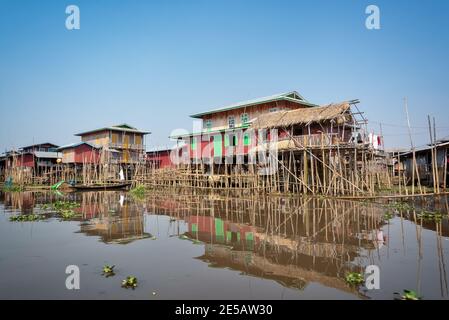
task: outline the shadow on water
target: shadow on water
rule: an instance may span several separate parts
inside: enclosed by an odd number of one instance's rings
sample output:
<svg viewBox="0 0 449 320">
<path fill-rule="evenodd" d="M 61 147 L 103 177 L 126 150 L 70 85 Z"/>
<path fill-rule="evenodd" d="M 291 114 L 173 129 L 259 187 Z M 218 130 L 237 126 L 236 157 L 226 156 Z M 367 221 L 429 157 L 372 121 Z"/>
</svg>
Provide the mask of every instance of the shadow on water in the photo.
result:
<svg viewBox="0 0 449 320">
<path fill-rule="evenodd" d="M 190 192 L 161 192 L 151 191 L 142 199 L 135 198 L 125 192 L 89 192 L 60 195 L 49 192 L 0 193 L 0 200 L 5 214 L 39 214 L 48 210 L 48 205 L 60 200 L 77 202 L 81 205 L 74 209 L 78 215 L 71 220 L 77 223 L 77 228 L 74 232 L 99 240 L 106 245 L 139 243 L 158 239 L 162 252 L 175 238 L 178 244 L 174 252 L 188 251 L 190 260 L 196 260 L 209 267 L 209 271 L 219 270 L 222 283 L 237 273 L 244 277 L 269 281 L 278 284 L 263 289 L 272 291 L 282 288 L 290 290 L 284 295 L 290 298 L 367 298 L 390 299 L 394 291 L 409 289 L 416 290 L 426 298 L 447 299 L 448 295 L 447 259 L 449 227 L 447 216 L 447 198 L 405 206 L 320 198 L 294 197 L 260 197 L 226 194 L 197 194 Z M 350 271 L 363 273 L 367 265 L 379 265 L 381 272 L 381 288 L 377 290 L 368 290 L 363 286 L 359 288 L 348 285 L 344 278 Z M 165 298 L 181 298 L 180 289 L 171 283 Z M 443 212 L 441 219 L 424 218 L 420 213 L 431 210 Z M 179 270 L 189 263 L 183 255 L 169 263 L 179 266 Z M 195 274 L 195 283 L 201 288 L 201 280 L 209 277 L 203 272 Z M 210 289 L 209 296 L 205 297 L 198 293 L 198 298 L 213 298 L 219 287 Z M 163 268 L 171 269 L 173 265 L 161 263 L 161 269 L 158 274 L 164 274 Z M 191 242 L 191 250 L 179 245 L 180 242 Z M 144 245 L 137 254 L 148 255 Z M 148 278 L 152 278 L 156 275 L 149 273 Z M 253 298 L 263 297 L 256 294 Z"/>
</svg>

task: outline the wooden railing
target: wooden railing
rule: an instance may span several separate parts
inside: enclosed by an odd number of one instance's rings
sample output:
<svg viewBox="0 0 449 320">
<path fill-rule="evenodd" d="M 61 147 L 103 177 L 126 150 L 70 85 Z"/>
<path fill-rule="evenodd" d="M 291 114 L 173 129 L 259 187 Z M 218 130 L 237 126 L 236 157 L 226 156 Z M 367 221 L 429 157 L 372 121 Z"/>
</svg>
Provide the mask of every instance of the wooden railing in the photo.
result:
<svg viewBox="0 0 449 320">
<path fill-rule="evenodd" d="M 144 148 L 145 147 L 141 144 L 133 144 L 115 143 L 111 143 L 110 146 L 112 148 L 122 149 L 139 150 L 143 150 Z"/>
<path fill-rule="evenodd" d="M 307 147 L 327 147 L 339 145 L 348 143 L 341 139 L 341 137 L 337 132 L 332 134 L 318 134 L 304 135 L 287 137 L 286 139 L 293 138 L 297 142 L 298 146 Z"/>
</svg>

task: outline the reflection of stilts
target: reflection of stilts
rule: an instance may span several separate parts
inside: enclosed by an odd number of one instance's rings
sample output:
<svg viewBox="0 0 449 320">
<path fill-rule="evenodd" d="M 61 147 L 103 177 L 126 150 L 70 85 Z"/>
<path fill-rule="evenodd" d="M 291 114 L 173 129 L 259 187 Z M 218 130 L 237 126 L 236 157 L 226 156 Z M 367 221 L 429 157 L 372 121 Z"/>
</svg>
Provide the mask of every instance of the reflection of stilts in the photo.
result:
<svg viewBox="0 0 449 320">
<path fill-rule="evenodd" d="M 418 259 L 417 280 L 417 288 L 418 292 L 421 292 L 421 282 L 422 264 L 422 260 L 423 256 L 422 251 L 422 219 L 420 219 L 420 224 L 418 225 L 416 212 L 417 211 L 413 210 L 413 214 L 415 225 L 416 234 L 418 245 Z"/>
<path fill-rule="evenodd" d="M 437 230 L 436 234 L 437 246 L 438 257 L 439 275 L 441 292 L 441 296 L 443 297 L 447 297 L 449 293 L 448 291 L 448 287 L 446 271 L 443 246 L 442 239 L 443 241 L 442 232 L 442 223 L 441 221 L 436 223 Z"/>
</svg>

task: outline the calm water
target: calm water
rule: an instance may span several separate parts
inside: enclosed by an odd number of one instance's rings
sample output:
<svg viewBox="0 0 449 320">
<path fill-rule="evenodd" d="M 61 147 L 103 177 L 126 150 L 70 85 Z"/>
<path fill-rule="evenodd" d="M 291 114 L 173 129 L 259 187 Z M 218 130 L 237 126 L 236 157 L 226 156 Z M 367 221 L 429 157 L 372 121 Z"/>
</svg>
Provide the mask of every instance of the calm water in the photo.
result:
<svg viewBox="0 0 449 320">
<path fill-rule="evenodd" d="M 441 221 L 421 220 L 418 215 L 422 208 L 447 212 L 448 198 L 436 202 L 415 204 L 415 209 L 398 210 L 384 205 L 326 199 L 263 197 L 183 194 L 166 191 L 149 193 L 144 199 L 136 199 L 125 192 L 98 192 L 57 194 L 46 192 L 0 193 L 0 299 L 53 299 L 394 299 L 394 293 L 406 289 L 416 290 L 425 299 L 448 299 L 449 225 L 446 215 Z M 346 284 L 345 275 L 352 271 L 362 272 L 367 265 L 377 265 L 380 269 L 380 290 L 356 289 Z M 68 221 L 63 221 L 45 205 L 59 200 L 75 201 L 81 205 L 75 211 L 80 215 Z M 67 290 L 65 286 L 65 268 L 69 265 L 78 265 L 81 273 L 80 290 Z M 30 213 L 46 215 L 46 220 L 31 222 L 9 222 L 9 216 Z M 140 285 L 134 290 L 121 288 L 121 280 L 130 275 L 137 276 Z M 116 265 L 115 276 L 106 278 L 101 275 L 104 264 Z"/>
</svg>

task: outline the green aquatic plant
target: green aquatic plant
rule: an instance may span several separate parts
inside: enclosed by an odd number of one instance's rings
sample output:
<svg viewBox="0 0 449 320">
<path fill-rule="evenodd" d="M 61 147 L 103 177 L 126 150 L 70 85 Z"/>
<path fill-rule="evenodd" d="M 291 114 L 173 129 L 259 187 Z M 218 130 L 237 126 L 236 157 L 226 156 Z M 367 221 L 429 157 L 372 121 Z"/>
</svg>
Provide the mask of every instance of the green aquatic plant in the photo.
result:
<svg viewBox="0 0 449 320">
<path fill-rule="evenodd" d="M 122 282 L 122 287 L 126 288 L 130 288 L 134 289 L 136 288 L 138 284 L 136 283 L 138 282 L 136 277 L 132 276 L 131 276 L 126 277 Z"/>
<path fill-rule="evenodd" d="M 12 186 L 4 186 L 2 189 L 3 192 L 20 192 L 24 191 L 24 187 L 22 186 L 14 185 L 10 185 Z"/>
<path fill-rule="evenodd" d="M 352 286 L 358 286 L 364 283 L 364 278 L 362 274 L 361 273 L 353 272 L 348 272 L 350 273 L 346 274 L 345 281 Z"/>
<path fill-rule="evenodd" d="M 80 204 L 76 202 L 68 201 L 64 201 L 60 200 L 62 201 L 57 201 L 54 203 L 52 205 L 53 208 L 58 211 L 63 210 L 68 210 L 80 207 Z"/>
<path fill-rule="evenodd" d="M 411 290 L 404 289 L 402 294 L 396 292 L 395 295 L 399 295 L 400 296 L 400 300 L 420 300 L 422 299 L 415 291 Z"/>
<path fill-rule="evenodd" d="M 384 214 L 384 218 L 385 220 L 389 220 L 392 219 L 394 216 L 395 215 L 390 212 L 387 212 Z"/>
<path fill-rule="evenodd" d="M 104 267 L 103 265 L 103 270 L 102 274 L 106 277 L 114 276 L 115 275 L 114 271 L 115 265 L 109 266 L 110 265 L 105 265 Z"/>
<path fill-rule="evenodd" d="M 415 207 L 406 202 L 394 202 L 389 204 L 388 203 L 388 207 L 398 210 L 413 210 L 414 208 Z"/>
<path fill-rule="evenodd" d="M 50 208 L 58 213 L 60 217 L 64 220 L 68 220 L 73 218 L 78 215 L 74 210 L 75 208 L 79 208 L 80 204 L 76 202 L 72 201 L 68 201 L 60 200 L 51 204 L 42 206 L 42 209 L 50 209 Z"/>
<path fill-rule="evenodd" d="M 443 219 L 443 215 L 441 213 L 435 212 L 423 211 L 417 215 L 418 217 L 419 218 L 426 221 L 432 221 L 439 222 Z"/>
<path fill-rule="evenodd" d="M 63 210 L 59 211 L 60 216 L 65 220 L 68 220 L 74 218 L 77 214 L 76 215 L 75 211 L 71 210 Z"/>
<path fill-rule="evenodd" d="M 10 221 L 15 222 L 19 221 L 20 222 L 31 221 L 35 221 L 43 219 L 44 218 L 39 215 L 31 214 L 27 215 L 19 215 L 11 216 L 9 219 Z"/>
<path fill-rule="evenodd" d="M 136 198 L 141 199 L 145 197 L 145 187 L 142 185 L 138 185 L 130 190 L 129 192 L 132 196 Z"/>
</svg>

